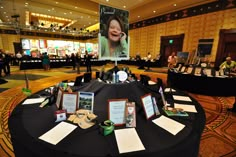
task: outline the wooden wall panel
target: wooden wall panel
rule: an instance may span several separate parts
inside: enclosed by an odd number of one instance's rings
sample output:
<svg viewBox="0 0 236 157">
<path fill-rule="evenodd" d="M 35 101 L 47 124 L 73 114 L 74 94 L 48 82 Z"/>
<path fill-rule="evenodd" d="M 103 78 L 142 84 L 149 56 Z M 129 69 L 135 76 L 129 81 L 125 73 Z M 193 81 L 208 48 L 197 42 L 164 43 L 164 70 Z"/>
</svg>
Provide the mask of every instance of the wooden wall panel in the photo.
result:
<svg viewBox="0 0 236 157">
<path fill-rule="evenodd" d="M 1 37 L 1 41 L 2 47 L 0 47 L 6 51 L 9 51 L 9 53 L 14 53 L 14 47 L 13 43 L 16 42 L 20 42 L 20 37 L 21 36 L 17 35 L 2 34 L 0 35 Z"/>
<path fill-rule="evenodd" d="M 153 27 L 145 27 L 137 29 L 131 30 L 131 32 L 139 30 L 142 30 L 143 33 L 140 33 L 140 35 L 144 35 L 140 41 L 145 43 L 141 43 L 141 47 L 142 55 L 144 55 L 145 49 L 149 50 L 153 49 L 157 51 L 150 51 L 154 57 L 156 53 L 160 51 L 160 37 L 163 36 L 176 35 L 181 34 L 185 34 L 184 44 L 183 47 L 183 51 L 187 51 L 191 53 L 192 52 L 197 49 L 199 39 L 214 39 L 212 50 L 212 52 L 210 56 L 210 60 L 214 62 L 217 50 L 220 29 L 229 29 L 236 28 L 236 8 L 233 9 L 220 11 L 207 14 L 200 15 L 173 21 L 168 22 L 155 25 L 156 27 L 156 33 L 149 33 L 149 29 L 153 31 Z M 151 39 L 155 38 L 156 41 L 148 43 L 143 39 L 149 39 L 149 35 Z M 143 30 L 143 29 L 147 29 L 147 33 Z M 146 44 L 147 48 L 143 48 Z M 156 37 L 152 37 L 155 34 Z"/>
</svg>

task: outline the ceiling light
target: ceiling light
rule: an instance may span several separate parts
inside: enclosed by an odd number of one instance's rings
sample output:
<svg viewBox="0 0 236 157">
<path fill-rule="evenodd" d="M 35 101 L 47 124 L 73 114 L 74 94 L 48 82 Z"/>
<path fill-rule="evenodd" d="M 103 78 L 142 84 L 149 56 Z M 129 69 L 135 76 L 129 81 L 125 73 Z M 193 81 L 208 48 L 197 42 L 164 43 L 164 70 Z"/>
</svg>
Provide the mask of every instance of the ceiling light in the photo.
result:
<svg viewBox="0 0 236 157">
<path fill-rule="evenodd" d="M 155 9 L 153 12 L 154 13 L 156 13 Z"/>
<path fill-rule="evenodd" d="M 178 4 L 174 4 L 172 5 L 176 7 L 177 5 Z"/>
<path fill-rule="evenodd" d="M 123 8 L 126 8 L 126 6 L 123 6 Z"/>
</svg>

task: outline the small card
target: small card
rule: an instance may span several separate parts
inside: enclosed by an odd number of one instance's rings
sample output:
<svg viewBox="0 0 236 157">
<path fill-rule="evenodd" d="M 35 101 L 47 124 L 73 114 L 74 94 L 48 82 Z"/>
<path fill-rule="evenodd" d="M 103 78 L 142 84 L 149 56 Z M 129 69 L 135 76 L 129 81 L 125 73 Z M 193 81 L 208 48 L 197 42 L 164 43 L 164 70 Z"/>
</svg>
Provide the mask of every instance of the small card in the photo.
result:
<svg viewBox="0 0 236 157">
<path fill-rule="evenodd" d="M 185 101 L 191 102 L 193 101 L 189 98 L 191 97 L 185 96 L 173 95 L 174 100 Z"/>
<path fill-rule="evenodd" d="M 135 102 L 127 102 L 126 107 L 125 115 L 126 119 L 126 127 L 136 127 L 136 115 Z"/>
<path fill-rule="evenodd" d="M 146 119 L 148 119 L 155 115 L 154 109 L 153 107 L 153 103 L 151 94 L 147 94 L 143 96 L 142 95 L 141 99 L 144 110 L 145 111 Z"/>
<path fill-rule="evenodd" d="M 55 112 L 56 120 L 55 122 L 59 122 L 65 120 L 66 120 L 67 116 L 66 118 L 66 111 L 64 110 L 59 110 Z"/>
</svg>

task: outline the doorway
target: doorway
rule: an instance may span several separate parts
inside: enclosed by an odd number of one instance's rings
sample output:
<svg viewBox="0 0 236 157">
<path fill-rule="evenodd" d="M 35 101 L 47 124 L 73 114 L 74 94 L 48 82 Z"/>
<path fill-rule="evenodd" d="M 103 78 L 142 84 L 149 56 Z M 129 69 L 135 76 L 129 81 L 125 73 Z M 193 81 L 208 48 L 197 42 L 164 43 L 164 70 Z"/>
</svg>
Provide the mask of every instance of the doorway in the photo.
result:
<svg viewBox="0 0 236 157">
<path fill-rule="evenodd" d="M 161 46 L 160 50 L 161 58 L 161 66 L 167 66 L 168 64 L 167 59 L 168 61 L 168 57 L 172 52 L 176 52 L 176 55 L 178 51 L 182 51 L 183 46 L 184 34 L 179 34 L 181 35 L 165 36 L 161 36 Z"/>
<path fill-rule="evenodd" d="M 236 29 L 222 29 L 221 31 L 220 29 L 220 34 L 218 46 L 216 57 L 215 63 L 215 67 L 219 67 L 221 63 L 225 60 L 225 58 L 229 56 L 235 61 L 236 59 Z"/>
</svg>

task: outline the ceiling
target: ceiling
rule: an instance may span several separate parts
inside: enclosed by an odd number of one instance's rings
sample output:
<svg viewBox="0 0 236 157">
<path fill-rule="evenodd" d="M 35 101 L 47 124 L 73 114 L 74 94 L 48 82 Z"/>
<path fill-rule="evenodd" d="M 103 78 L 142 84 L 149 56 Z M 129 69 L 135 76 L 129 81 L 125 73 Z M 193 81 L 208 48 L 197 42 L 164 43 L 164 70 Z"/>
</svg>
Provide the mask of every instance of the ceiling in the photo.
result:
<svg viewBox="0 0 236 157">
<path fill-rule="evenodd" d="M 105 5 L 120 9 L 129 11 L 129 23 L 132 23 L 171 12 L 194 6 L 216 1 L 217 0 L 0 0 L 0 18 L 2 22 L 0 24 L 2 26 L 23 26 L 23 28 L 28 28 L 32 29 L 31 25 L 43 27 L 51 27 L 55 25 L 55 28 L 61 26 L 60 28 L 67 28 L 75 30 L 84 30 L 93 25 L 99 23 L 99 4 Z M 32 13 L 41 14 L 34 17 Z"/>
</svg>

